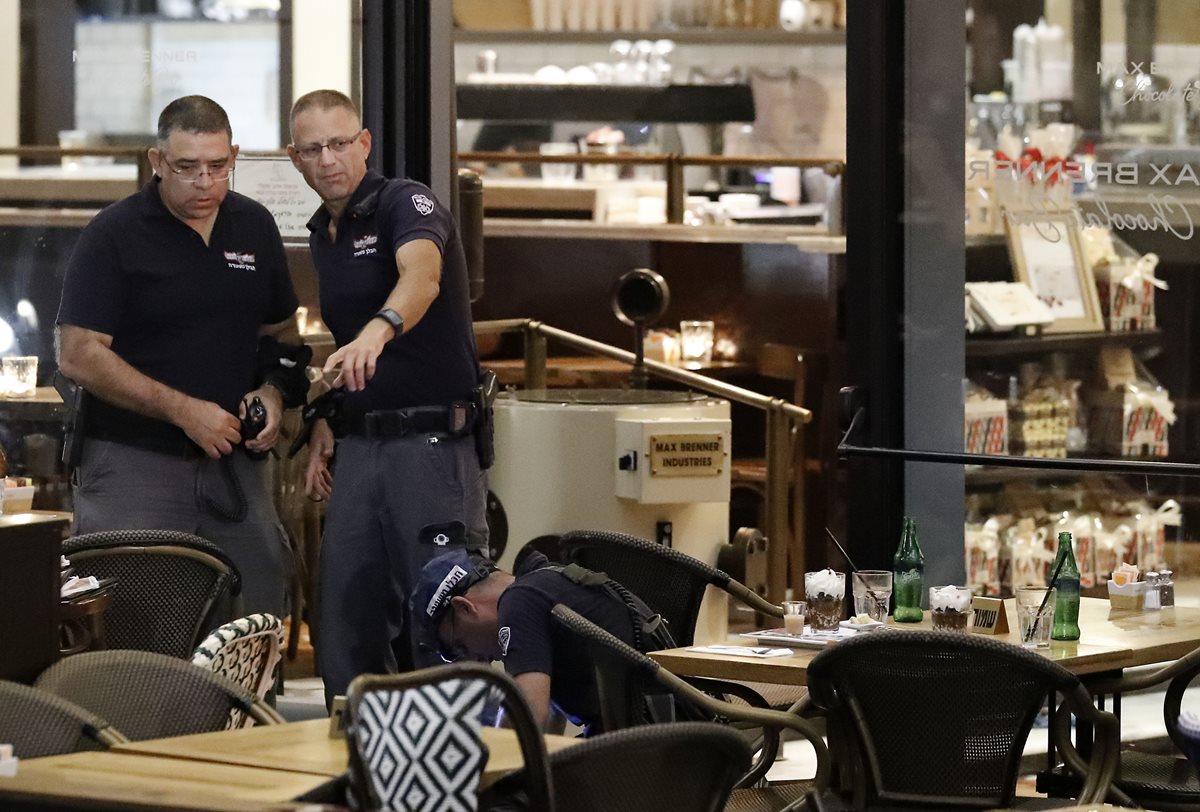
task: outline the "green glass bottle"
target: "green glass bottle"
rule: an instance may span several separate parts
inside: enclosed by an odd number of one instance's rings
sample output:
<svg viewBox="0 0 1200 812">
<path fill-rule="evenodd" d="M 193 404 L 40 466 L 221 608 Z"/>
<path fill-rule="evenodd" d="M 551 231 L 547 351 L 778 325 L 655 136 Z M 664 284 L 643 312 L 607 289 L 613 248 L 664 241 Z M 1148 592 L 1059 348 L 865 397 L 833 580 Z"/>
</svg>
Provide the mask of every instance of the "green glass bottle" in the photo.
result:
<svg viewBox="0 0 1200 812">
<path fill-rule="evenodd" d="M 1053 571 L 1057 571 L 1055 611 L 1051 635 L 1052 640 L 1073 641 L 1081 638 L 1078 622 L 1080 602 L 1080 575 L 1073 552 L 1072 534 L 1068 532 L 1059 532 L 1058 537 L 1058 550 Z"/>
<path fill-rule="evenodd" d="M 919 623 L 923 618 L 921 603 L 924 591 L 923 573 L 924 569 L 924 558 L 920 547 L 916 529 L 915 520 L 911 517 L 905 517 L 900 544 L 894 557 L 893 566 L 894 572 L 893 593 L 895 597 L 894 621 L 904 623 Z"/>
</svg>

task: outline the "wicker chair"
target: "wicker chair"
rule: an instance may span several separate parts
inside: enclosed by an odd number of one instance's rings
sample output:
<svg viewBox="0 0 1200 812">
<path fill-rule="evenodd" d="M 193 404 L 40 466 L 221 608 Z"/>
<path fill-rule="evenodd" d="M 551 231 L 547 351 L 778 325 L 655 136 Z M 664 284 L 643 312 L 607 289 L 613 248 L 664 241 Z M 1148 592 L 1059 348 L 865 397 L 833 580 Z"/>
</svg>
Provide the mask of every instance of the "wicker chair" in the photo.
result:
<svg viewBox="0 0 1200 812">
<path fill-rule="evenodd" d="M 810 802 L 815 810 L 1022 808 L 1046 808 L 1046 798 L 1014 798 L 1023 746 L 1045 698 L 1056 692 L 1064 697 L 1060 715 L 1068 709 L 1094 725 L 1097 734 L 1089 764 L 1076 751 L 1068 735 L 1055 735 L 1054 744 L 1075 772 L 1084 777 L 1079 803 L 1101 803 L 1108 793 L 1117 767 L 1118 721 L 1112 714 L 1097 710 L 1078 677 L 1037 653 L 986 637 L 952 632 L 915 631 L 884 631 L 861 635 L 822 650 L 809 664 L 807 671 L 811 699 L 828 714 L 830 746 L 838 773 L 831 788 L 811 793 Z"/>
<path fill-rule="evenodd" d="M 110 650 L 80 654 L 63 660 L 43 672 L 34 683 L 36 687 L 71 701 L 108 720 L 132 741 L 138 741 L 226 729 L 232 709 L 246 714 L 257 724 L 275 724 L 284 721 L 275 711 L 248 691 L 220 675 L 175 658 L 151 652 L 127 650 Z"/>
<path fill-rule="evenodd" d="M 1123 749 L 1119 754 L 1119 767 L 1114 781 L 1117 799 L 1130 806 L 1138 805 L 1167 812 L 1200 810 L 1200 767 L 1194 762 L 1171 755 Z M 1087 689 L 1094 695 L 1126 693 L 1168 683 L 1164 699 L 1163 714 L 1167 732 L 1174 746 L 1184 753 L 1190 752 L 1191 746 L 1178 726 L 1183 695 L 1190 684 L 1200 672 L 1200 648 L 1162 668 L 1115 678 L 1104 678 L 1086 681 Z M 1037 790 L 1059 797 L 1072 796 L 1078 791 L 1079 779 L 1061 766 L 1051 773 L 1038 775 Z M 1068 723 L 1064 713 L 1054 720 L 1055 728 L 1061 728 Z"/>
<path fill-rule="evenodd" d="M 490 697 L 498 694 L 519 740 L 524 761 L 525 789 L 534 812 L 554 812 L 544 740 L 518 687 L 507 675 L 481 663 L 458 663 L 396 675 L 362 675 L 349 685 L 347 706 L 350 749 L 350 784 L 359 809 L 408 811 L 476 810 L 478 784 L 488 753 L 480 737 L 481 715 Z"/>
<path fill-rule="evenodd" d="M 79 574 L 114 579 L 112 604 L 105 613 L 106 642 L 109 648 L 154 651 L 186 660 L 210 630 L 240 615 L 241 578 L 234 564 L 216 545 L 188 533 L 156 530 L 114 530 L 75 536 L 63 542 L 63 552 Z"/>
<path fill-rule="evenodd" d="M 773 762 L 778 747 L 763 747 L 758 758 L 737 782 L 726 809 L 777 810 L 800 808 L 804 801 L 804 794 L 811 786 L 825 788 L 829 773 L 829 754 L 819 731 L 809 721 L 787 712 L 733 704 L 715 698 L 666 670 L 650 659 L 562 604 L 552 609 L 553 621 L 587 648 L 594 665 L 605 731 L 612 731 L 643 724 L 646 720 L 643 708 L 647 697 L 666 692 L 676 701 L 695 709 L 696 715 L 758 725 L 777 743 L 780 731 L 787 730 L 797 733 L 812 744 L 817 757 L 817 772 L 813 784 L 797 782 L 791 786 L 779 786 L 768 789 L 747 789 L 758 783 Z"/>
<path fill-rule="evenodd" d="M 117 743 L 123 742 L 127 739 L 102 719 L 89 711 L 51 693 L 13 682 L 0 681 L 0 742 L 12 744 L 15 757 L 26 759 L 87 750 L 103 750 Z"/>
<path fill-rule="evenodd" d="M 253 614 L 226 624 L 212 632 L 194 651 L 191 660 L 193 664 L 222 675 L 248 691 L 259 699 L 264 699 L 275 685 L 277 668 L 281 660 L 284 641 L 283 623 L 271 614 Z M 249 726 L 250 718 L 240 711 L 233 711 L 230 717 L 229 728 Z"/>
<path fill-rule="evenodd" d="M 750 750 L 740 736 L 732 730 L 708 723 L 686 722 L 641 727 L 602 734 L 548 756 L 556 809 L 574 812 L 663 812 L 721 812 L 736 780 L 750 765 Z M 486 793 L 481 809 L 527 808 L 513 791 L 524 776 L 520 772 L 504 778 Z"/>
</svg>

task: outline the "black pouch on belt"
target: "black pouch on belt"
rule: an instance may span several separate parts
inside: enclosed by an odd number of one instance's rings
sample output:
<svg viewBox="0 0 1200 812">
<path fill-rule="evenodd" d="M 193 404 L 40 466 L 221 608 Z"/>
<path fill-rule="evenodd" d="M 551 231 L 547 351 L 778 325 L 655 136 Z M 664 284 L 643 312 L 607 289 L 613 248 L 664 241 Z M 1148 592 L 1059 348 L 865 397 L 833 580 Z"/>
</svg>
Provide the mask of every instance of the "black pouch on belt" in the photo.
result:
<svg viewBox="0 0 1200 812">
<path fill-rule="evenodd" d="M 475 408 L 475 421 L 474 434 L 475 446 L 481 469 L 485 470 L 491 467 L 494 461 L 494 431 L 493 406 L 498 390 L 497 376 L 492 370 L 482 370 L 478 384 L 472 389 L 472 402 Z"/>
</svg>

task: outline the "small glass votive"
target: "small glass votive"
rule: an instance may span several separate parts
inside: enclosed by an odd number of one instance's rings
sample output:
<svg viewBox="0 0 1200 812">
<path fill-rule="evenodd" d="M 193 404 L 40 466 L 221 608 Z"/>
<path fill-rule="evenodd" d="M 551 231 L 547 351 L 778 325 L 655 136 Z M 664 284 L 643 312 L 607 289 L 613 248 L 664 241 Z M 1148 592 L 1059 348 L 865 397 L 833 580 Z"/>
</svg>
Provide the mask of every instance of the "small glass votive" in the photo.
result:
<svg viewBox="0 0 1200 812">
<path fill-rule="evenodd" d="M 575 180 L 577 167 L 574 163 L 543 163 L 541 165 L 541 176 L 543 181 L 557 183 L 568 183 Z M 571 155 L 578 154 L 578 145 L 573 142 L 547 142 L 539 145 L 539 154 L 546 156 Z"/>
<path fill-rule="evenodd" d="M 297 306 L 295 313 L 295 318 L 298 333 L 302 335 L 306 334 L 308 323 L 308 308 L 305 306 Z"/>
<path fill-rule="evenodd" d="M 971 614 L 971 602 L 972 592 L 968 587 L 947 586 L 943 587 L 929 587 L 929 603 L 931 612 L 932 626 L 935 630 L 965 631 Z"/>
<path fill-rule="evenodd" d="M 607 163 L 603 164 L 583 164 L 583 179 L 589 181 L 616 181 L 620 173 L 620 165 L 616 163 Z M 584 154 L 591 155 L 616 155 L 620 150 L 620 144 L 614 143 L 602 143 L 596 144 L 590 143 L 584 145 Z"/>
<path fill-rule="evenodd" d="M 813 631 L 836 631 L 842 619 L 845 591 L 845 574 L 828 569 L 805 573 L 805 591 L 807 606 L 807 621 Z"/>
<path fill-rule="evenodd" d="M 36 389 L 38 361 L 38 356 L 10 356 L 3 358 L 0 362 L 0 375 L 2 375 L 6 394 L 10 397 L 21 398 L 34 396 Z"/>
<path fill-rule="evenodd" d="M 707 320 L 685 320 L 680 322 L 681 361 L 685 367 L 694 368 L 699 368 L 711 364 L 714 342 L 715 325 L 713 321 Z"/>
<path fill-rule="evenodd" d="M 1047 648 L 1050 644 L 1056 600 L 1056 588 L 1036 586 L 1018 586 L 1015 590 L 1016 607 L 1020 640 L 1020 645 L 1026 648 Z"/>
<path fill-rule="evenodd" d="M 783 617 L 785 633 L 794 636 L 799 636 L 803 634 L 806 615 L 806 601 L 784 601 L 781 605 L 784 613 Z"/>
</svg>

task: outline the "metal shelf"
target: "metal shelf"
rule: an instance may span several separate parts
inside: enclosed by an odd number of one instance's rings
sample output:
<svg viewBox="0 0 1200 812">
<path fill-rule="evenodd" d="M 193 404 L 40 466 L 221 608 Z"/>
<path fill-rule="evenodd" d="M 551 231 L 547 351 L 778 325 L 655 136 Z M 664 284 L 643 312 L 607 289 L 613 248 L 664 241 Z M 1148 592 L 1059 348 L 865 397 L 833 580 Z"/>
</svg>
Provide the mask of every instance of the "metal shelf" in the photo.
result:
<svg viewBox="0 0 1200 812">
<path fill-rule="evenodd" d="M 633 121 L 656 122 L 720 123 L 732 121 L 754 121 L 755 115 L 753 93 L 747 84 L 641 86 L 460 84 L 456 85 L 458 118 L 512 121 Z"/>
<path fill-rule="evenodd" d="M 1072 333 L 1056 334 L 1026 337 L 978 338 L 966 337 L 966 357 L 971 358 L 987 358 L 1020 355 L 1034 355 L 1060 351 L 1065 352 L 1092 349 L 1105 345 L 1116 345 L 1135 349 L 1157 347 L 1162 342 L 1162 332 L 1157 329 L 1123 332 Z"/>
<path fill-rule="evenodd" d="M 678 44 L 718 45 L 727 44 L 781 44 L 785 45 L 845 47 L 845 30 L 798 32 L 790 32 L 779 29 L 728 29 L 657 29 L 646 31 L 549 31 L 454 29 L 454 42 L 481 44 L 497 43 L 503 44 L 608 43 L 618 39 L 670 39 Z"/>
</svg>

